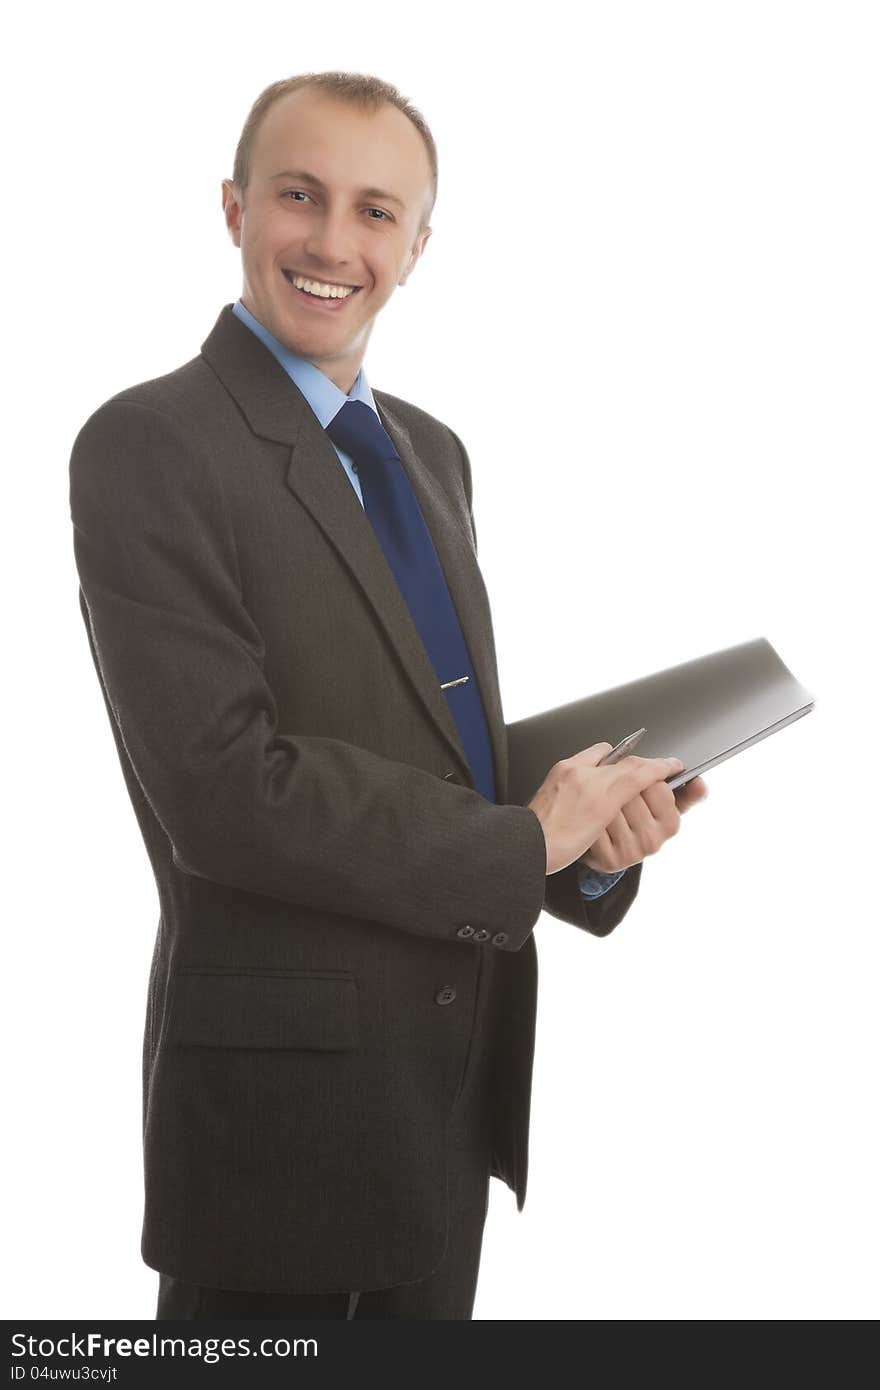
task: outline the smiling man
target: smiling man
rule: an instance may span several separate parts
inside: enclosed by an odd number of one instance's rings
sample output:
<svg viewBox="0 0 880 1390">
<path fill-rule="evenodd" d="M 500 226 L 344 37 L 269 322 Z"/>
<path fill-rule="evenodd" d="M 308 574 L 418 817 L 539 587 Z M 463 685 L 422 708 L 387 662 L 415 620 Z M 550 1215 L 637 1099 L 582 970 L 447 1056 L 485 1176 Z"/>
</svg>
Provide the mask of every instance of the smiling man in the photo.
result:
<svg viewBox="0 0 880 1390">
<path fill-rule="evenodd" d="M 275 97 L 244 134 L 238 153 L 234 178 L 223 182 L 224 209 L 230 234 L 242 253 L 243 287 L 240 302 L 282 347 L 311 361 L 347 396 L 360 370 L 375 319 L 397 287 L 405 284 L 432 234 L 428 222 L 436 194 L 436 157 L 432 140 L 397 106 L 386 101 L 374 107 L 342 100 L 309 84 Z"/>
<path fill-rule="evenodd" d="M 224 307 L 196 357 L 166 375 L 119 391 L 88 418 L 72 448 L 70 493 L 81 608 L 124 776 L 156 878 L 161 914 L 149 980 L 143 1053 L 145 1204 L 141 1255 L 160 1275 L 158 1318 L 471 1318 L 492 1175 L 524 1201 L 537 980 L 533 929 L 542 912 L 601 937 L 618 925 L 636 896 L 643 859 L 677 831 L 681 811 L 704 791 L 697 778 L 676 798 L 667 760 L 632 757 L 602 768 L 603 743 L 556 764 L 527 806 L 507 803 L 508 752 L 487 596 L 477 562 L 469 459 L 457 434 L 424 410 L 368 385 L 362 364 L 376 316 L 410 276 L 427 244 L 438 179 L 435 145 L 421 115 L 393 88 L 376 78 L 330 72 L 276 82 L 253 105 L 222 193 L 226 225 L 243 261 L 242 297 Z"/>
</svg>

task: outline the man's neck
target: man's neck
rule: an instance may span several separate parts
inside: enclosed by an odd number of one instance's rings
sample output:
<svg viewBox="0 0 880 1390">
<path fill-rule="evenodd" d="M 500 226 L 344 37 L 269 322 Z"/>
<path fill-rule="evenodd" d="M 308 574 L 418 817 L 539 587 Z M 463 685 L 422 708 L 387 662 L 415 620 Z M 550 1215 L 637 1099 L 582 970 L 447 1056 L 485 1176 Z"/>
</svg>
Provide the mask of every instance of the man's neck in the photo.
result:
<svg viewBox="0 0 880 1390">
<path fill-rule="evenodd" d="M 349 366 L 343 367 L 339 366 L 334 367 L 319 360 L 307 359 L 330 380 L 347 396 L 355 384 L 360 371 L 360 364 L 354 370 Z"/>
</svg>

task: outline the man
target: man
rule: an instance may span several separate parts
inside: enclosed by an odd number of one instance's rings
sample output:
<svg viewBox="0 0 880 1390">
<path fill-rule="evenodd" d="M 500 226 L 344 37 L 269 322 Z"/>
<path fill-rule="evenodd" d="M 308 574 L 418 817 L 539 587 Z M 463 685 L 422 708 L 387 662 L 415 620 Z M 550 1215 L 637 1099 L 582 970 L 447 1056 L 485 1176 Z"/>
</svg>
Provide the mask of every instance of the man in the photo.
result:
<svg viewBox="0 0 880 1390">
<path fill-rule="evenodd" d="M 436 151 L 424 120 L 394 89 L 374 78 L 326 73 L 275 84 L 254 103 L 222 195 L 227 227 L 243 258 L 243 295 L 222 311 L 199 356 L 167 375 L 121 391 L 88 418 L 71 453 L 71 502 L 81 606 L 122 766 L 156 878 L 162 911 L 150 978 L 144 1044 L 145 1263 L 161 1272 L 157 1317 L 471 1318 L 491 1175 L 502 1178 L 524 1204 L 536 985 L 533 927 L 542 911 L 601 936 L 621 921 L 637 892 L 642 859 L 677 830 L 681 810 L 704 793 L 698 782 L 673 795 L 668 761 L 633 757 L 600 769 L 605 743 L 556 765 L 527 807 L 506 804 L 507 749 L 487 597 L 477 563 L 469 458 L 456 434 L 421 409 L 368 386 L 362 363 L 376 316 L 425 251 L 436 190 Z"/>
</svg>

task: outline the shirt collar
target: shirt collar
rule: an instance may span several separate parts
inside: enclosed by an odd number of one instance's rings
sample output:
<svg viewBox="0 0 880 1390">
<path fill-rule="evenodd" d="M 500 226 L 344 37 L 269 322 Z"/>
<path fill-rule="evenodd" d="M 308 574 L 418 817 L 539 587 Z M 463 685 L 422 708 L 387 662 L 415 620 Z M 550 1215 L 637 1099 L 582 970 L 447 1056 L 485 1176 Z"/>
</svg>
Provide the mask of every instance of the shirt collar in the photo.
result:
<svg viewBox="0 0 880 1390">
<path fill-rule="evenodd" d="M 347 395 L 313 363 L 287 349 L 255 318 L 239 299 L 233 304 L 233 312 L 264 344 L 273 354 L 307 400 L 322 427 L 326 428 L 347 400 L 359 400 L 366 404 L 379 415 L 362 366 L 351 389 Z"/>
</svg>

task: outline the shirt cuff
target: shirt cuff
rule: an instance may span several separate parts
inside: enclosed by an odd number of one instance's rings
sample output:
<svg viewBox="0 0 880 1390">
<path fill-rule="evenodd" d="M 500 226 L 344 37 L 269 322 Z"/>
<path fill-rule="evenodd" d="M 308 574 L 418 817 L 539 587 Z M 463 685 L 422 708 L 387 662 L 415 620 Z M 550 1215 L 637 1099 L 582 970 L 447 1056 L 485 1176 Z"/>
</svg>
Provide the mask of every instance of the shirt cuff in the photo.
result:
<svg viewBox="0 0 880 1390">
<path fill-rule="evenodd" d="M 592 899 L 600 897 L 611 889 L 623 876 L 626 870 L 619 871 L 612 873 L 604 873 L 592 870 L 586 865 L 578 863 L 577 867 L 581 893 L 585 898 Z"/>
</svg>

